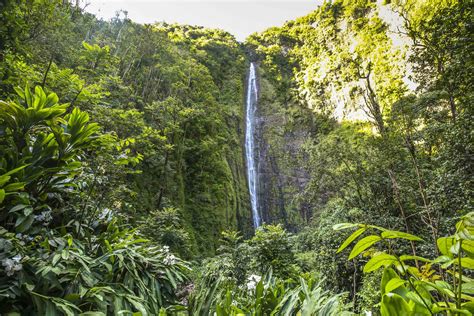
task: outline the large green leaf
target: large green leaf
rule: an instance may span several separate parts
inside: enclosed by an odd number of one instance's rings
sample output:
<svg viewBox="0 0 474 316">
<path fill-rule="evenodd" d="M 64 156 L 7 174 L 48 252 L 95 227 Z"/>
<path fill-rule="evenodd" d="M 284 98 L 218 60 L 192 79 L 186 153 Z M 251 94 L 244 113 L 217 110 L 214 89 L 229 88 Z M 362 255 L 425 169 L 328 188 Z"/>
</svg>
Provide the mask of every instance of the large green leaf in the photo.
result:
<svg viewBox="0 0 474 316">
<path fill-rule="evenodd" d="M 462 289 L 463 293 L 468 294 L 474 294 L 474 282 L 472 281 L 461 284 L 463 285 L 462 286 Z"/>
<path fill-rule="evenodd" d="M 456 241 L 454 237 L 442 237 L 437 240 L 437 245 L 439 250 L 442 254 L 451 258 L 453 257 L 453 253 L 450 251 L 452 246 L 456 243 Z"/>
<path fill-rule="evenodd" d="M 381 233 L 382 238 L 392 239 L 393 238 L 399 238 L 408 240 L 413 241 L 422 241 L 423 239 L 414 235 L 407 233 L 398 231 L 386 230 Z"/>
<path fill-rule="evenodd" d="M 381 240 L 381 237 L 376 235 L 371 235 L 365 237 L 358 241 L 352 250 L 349 256 L 349 260 L 353 259 L 355 257 L 373 245 L 377 242 Z"/>
<path fill-rule="evenodd" d="M 33 214 L 29 214 L 31 215 L 25 216 L 22 215 L 18 217 L 16 223 L 15 222 L 16 231 L 20 233 L 22 233 L 29 229 L 34 220 L 34 218 Z"/>
<path fill-rule="evenodd" d="M 391 292 L 396 289 L 402 286 L 404 286 L 405 282 L 405 280 L 398 278 L 392 278 L 387 284 L 385 288 L 385 293 L 387 293 Z"/>
<path fill-rule="evenodd" d="M 420 296 L 417 292 L 411 291 L 406 293 L 406 298 L 413 302 L 417 305 L 417 310 L 422 309 L 426 309 L 426 305 L 430 306 L 431 304 L 430 300 L 425 297 L 423 296 L 425 295 Z M 419 287 L 417 287 L 418 292 L 419 291 Z"/>
<path fill-rule="evenodd" d="M 342 230 L 350 228 L 358 227 L 359 225 L 360 224 L 348 223 L 341 223 L 333 225 L 333 230 Z"/>
<path fill-rule="evenodd" d="M 384 295 L 385 293 L 385 289 L 388 283 L 391 280 L 395 278 L 399 279 L 399 275 L 395 272 L 395 270 L 391 268 L 385 268 L 382 275 L 380 288 L 381 290 L 381 295 Z"/>
<path fill-rule="evenodd" d="M 408 304 L 400 295 L 392 293 L 387 293 L 389 294 L 384 295 L 382 299 L 381 306 L 381 315 L 384 316 L 406 316 L 411 315 L 411 310 Z"/>
<path fill-rule="evenodd" d="M 389 266 L 397 262 L 397 258 L 395 256 L 384 253 L 378 253 L 368 261 L 363 270 L 366 273 L 374 271 L 378 269 L 383 266 Z"/>
<path fill-rule="evenodd" d="M 470 240 L 463 240 L 461 246 L 464 251 L 471 257 L 474 257 L 474 241 Z"/>
<path fill-rule="evenodd" d="M 399 257 L 401 261 L 405 261 L 410 260 L 418 261 L 430 263 L 434 261 L 420 256 L 407 255 L 403 255 Z"/>
<path fill-rule="evenodd" d="M 13 182 L 15 183 L 11 183 L 4 187 L 4 190 L 8 192 L 15 192 L 13 191 L 23 190 L 25 186 L 25 183 Z"/>
<path fill-rule="evenodd" d="M 2 175 L 1 177 L 0 175 L 0 187 L 3 187 L 5 183 L 6 184 L 9 181 L 11 177 L 6 175 Z"/>
<path fill-rule="evenodd" d="M 461 258 L 461 265 L 462 267 L 467 269 L 474 270 L 474 259 L 467 257 L 463 257 L 465 258 Z M 456 259 L 455 262 L 456 265 L 458 263 Z"/>
<path fill-rule="evenodd" d="M 365 229 L 367 228 L 363 227 L 357 230 L 349 236 L 339 248 L 338 247 L 337 253 L 341 252 L 343 250 L 348 246 L 358 237 L 364 232 L 367 230 Z"/>
</svg>

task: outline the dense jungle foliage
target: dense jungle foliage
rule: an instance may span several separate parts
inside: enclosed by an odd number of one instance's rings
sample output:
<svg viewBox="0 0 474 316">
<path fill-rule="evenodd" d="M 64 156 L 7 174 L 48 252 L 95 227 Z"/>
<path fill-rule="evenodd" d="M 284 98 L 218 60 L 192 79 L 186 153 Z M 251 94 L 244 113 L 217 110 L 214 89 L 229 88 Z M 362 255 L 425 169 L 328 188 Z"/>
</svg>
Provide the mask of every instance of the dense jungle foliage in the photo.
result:
<svg viewBox="0 0 474 316">
<path fill-rule="evenodd" d="M 0 2 L 0 315 L 470 315 L 474 314 L 473 99 L 473 3 L 469 0 L 328 0 L 308 15 L 253 35 L 241 44 L 228 32 L 194 26 L 165 24 L 142 25 L 132 22 L 123 11 L 110 21 L 101 21 L 81 8 L 82 1 L 46 0 L 8 0 Z M 258 67 L 258 149 L 263 226 L 253 230 L 247 182 L 244 152 L 246 74 L 250 61 Z"/>
</svg>

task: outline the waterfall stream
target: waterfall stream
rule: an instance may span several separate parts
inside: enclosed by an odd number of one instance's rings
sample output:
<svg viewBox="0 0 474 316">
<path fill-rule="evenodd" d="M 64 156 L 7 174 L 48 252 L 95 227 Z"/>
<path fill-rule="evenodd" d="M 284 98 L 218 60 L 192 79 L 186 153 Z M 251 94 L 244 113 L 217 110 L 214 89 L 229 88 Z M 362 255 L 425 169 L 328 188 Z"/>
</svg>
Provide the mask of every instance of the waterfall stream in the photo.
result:
<svg viewBox="0 0 474 316">
<path fill-rule="evenodd" d="M 246 111 L 246 122 L 245 145 L 247 168 L 248 182 L 251 204 L 254 228 L 258 228 L 261 224 L 261 220 L 258 207 L 257 186 L 258 177 L 257 172 L 255 148 L 255 119 L 258 97 L 257 79 L 256 76 L 255 64 L 251 63 L 250 65 L 247 88 Z"/>
</svg>

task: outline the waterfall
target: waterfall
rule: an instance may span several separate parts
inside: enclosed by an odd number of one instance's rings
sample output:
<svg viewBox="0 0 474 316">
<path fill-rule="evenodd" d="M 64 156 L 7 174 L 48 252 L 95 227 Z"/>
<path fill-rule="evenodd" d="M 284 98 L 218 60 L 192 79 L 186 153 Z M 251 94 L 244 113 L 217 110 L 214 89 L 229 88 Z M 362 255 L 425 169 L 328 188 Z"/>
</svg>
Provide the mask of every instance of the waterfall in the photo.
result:
<svg viewBox="0 0 474 316">
<path fill-rule="evenodd" d="M 261 225 L 261 220 L 258 207 L 257 186 L 257 171 L 255 149 L 255 117 L 258 95 L 256 72 L 254 63 L 250 64 L 247 88 L 246 113 L 246 122 L 245 145 L 249 191 L 250 195 L 254 227 L 257 228 Z"/>
</svg>

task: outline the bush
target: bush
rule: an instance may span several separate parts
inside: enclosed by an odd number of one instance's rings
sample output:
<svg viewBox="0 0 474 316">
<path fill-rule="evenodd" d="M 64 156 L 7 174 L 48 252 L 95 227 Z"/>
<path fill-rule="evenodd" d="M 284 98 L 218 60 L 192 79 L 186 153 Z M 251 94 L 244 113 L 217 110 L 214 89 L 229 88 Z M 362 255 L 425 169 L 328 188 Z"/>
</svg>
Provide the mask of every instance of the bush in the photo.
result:
<svg viewBox="0 0 474 316">
<path fill-rule="evenodd" d="M 415 255 L 397 254 L 393 245 L 398 241 L 418 242 L 423 240 L 416 236 L 404 232 L 388 230 L 384 228 L 371 225 L 342 223 L 334 226 L 334 230 L 357 228 L 339 248 L 338 252 L 342 251 L 359 238 L 349 256 L 349 260 L 363 253 L 367 254 L 372 257 L 365 265 L 363 271 L 368 274 L 384 267 L 380 289 L 381 295 L 381 316 L 399 314 L 433 315 L 438 313 L 470 315 L 474 310 L 472 292 L 472 281 L 469 277 L 474 269 L 474 213 L 469 213 L 461 218 L 456 225 L 456 233 L 450 236 L 438 238 L 436 251 L 440 254 L 436 259 L 430 259 Z M 387 250 L 381 252 L 374 246 L 381 243 Z M 360 235 L 368 231 L 374 233 L 359 239 Z"/>
<path fill-rule="evenodd" d="M 85 154 L 98 148 L 107 138 L 100 138 L 98 125 L 90 122 L 87 113 L 74 109 L 68 113 L 68 104 L 58 104 L 58 98 L 54 93 L 46 94 L 41 87 L 36 87 L 34 94 L 27 88 L 23 91 L 18 91 L 20 99 L 16 101 L 0 102 L 0 150 L 3 154 L 0 164 L 0 313 L 13 313 L 47 315 L 73 315 L 83 312 L 93 312 L 98 315 L 115 314 L 122 312 L 140 312 L 144 315 L 157 314 L 164 308 L 176 310 L 181 308 L 177 305 L 176 288 L 185 280 L 188 269 L 187 264 L 170 253 L 168 248 L 160 248 L 142 237 L 135 231 L 119 225 L 112 210 L 87 207 L 87 200 L 75 205 L 81 186 L 88 187 L 92 185 L 83 174 Z"/>
<path fill-rule="evenodd" d="M 183 227 L 183 222 L 178 209 L 172 207 L 168 207 L 161 210 L 157 210 L 152 212 L 146 216 L 146 220 L 141 224 L 141 230 L 143 233 L 159 243 L 163 245 L 169 246 L 172 251 L 184 257 L 191 257 L 191 239 L 188 232 Z"/>
<path fill-rule="evenodd" d="M 272 269 L 275 275 L 282 278 L 288 278 L 297 275 L 298 269 L 295 263 L 295 258 L 288 234 L 281 225 L 263 225 L 257 229 L 255 236 L 248 242 L 251 248 L 252 259 L 251 263 L 256 272 L 263 274 Z"/>
<path fill-rule="evenodd" d="M 214 313 L 219 316 L 230 315 L 326 315 L 352 315 L 347 311 L 349 307 L 343 304 L 343 294 L 333 295 L 329 292 L 323 290 L 320 284 L 315 282 L 312 278 L 306 280 L 300 277 L 298 281 L 290 280 L 283 280 L 272 276 L 271 270 L 262 277 L 258 275 L 253 275 L 249 276 L 247 283 L 241 286 L 224 286 L 219 279 L 210 290 L 208 296 L 202 296 L 199 302 L 201 305 L 205 302 L 208 307 L 206 315 Z M 193 314 L 203 314 L 201 309 L 196 309 Z M 212 299 L 206 302 L 206 298 Z"/>
</svg>

